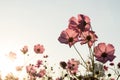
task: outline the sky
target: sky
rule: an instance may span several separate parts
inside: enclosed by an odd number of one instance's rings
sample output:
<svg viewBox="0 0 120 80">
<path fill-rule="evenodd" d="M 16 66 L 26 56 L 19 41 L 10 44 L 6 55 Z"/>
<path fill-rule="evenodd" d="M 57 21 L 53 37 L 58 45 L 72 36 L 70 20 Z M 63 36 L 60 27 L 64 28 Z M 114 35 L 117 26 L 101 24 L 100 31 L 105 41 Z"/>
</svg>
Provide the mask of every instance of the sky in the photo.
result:
<svg viewBox="0 0 120 80">
<path fill-rule="evenodd" d="M 120 11 L 119 7 L 120 0 L 0 0 L 0 57 L 1 63 L 0 68 L 2 69 L 6 69 L 5 65 L 9 66 L 15 63 L 13 62 L 6 61 L 6 56 L 10 51 L 14 52 L 18 55 L 17 57 L 19 62 L 23 62 L 20 60 L 23 60 L 23 56 L 21 54 L 20 50 L 24 45 L 28 45 L 29 49 L 29 53 L 34 54 L 33 50 L 33 46 L 36 44 L 40 44 L 44 45 L 45 49 L 45 50 L 44 54 L 48 54 L 50 58 L 51 63 L 49 64 L 62 60 L 67 60 L 73 57 L 74 58 L 79 58 L 73 47 L 71 48 L 70 49 L 68 45 L 62 44 L 57 40 L 61 32 L 62 31 L 66 29 L 68 25 L 68 20 L 73 16 L 77 17 L 78 14 L 83 14 L 89 16 L 91 20 L 91 24 L 93 29 L 96 33 L 98 35 L 98 39 L 97 43 L 101 42 L 110 43 L 114 45 L 115 47 L 115 55 L 117 55 L 117 57 L 114 62 L 116 62 L 120 61 L 120 52 L 120 36 L 119 38 L 120 30 L 119 32 L 120 20 Z M 88 53 L 86 52 L 88 51 L 86 46 L 80 46 L 77 42 L 77 47 L 80 52 L 84 54 L 81 55 L 85 58 Z"/>
</svg>

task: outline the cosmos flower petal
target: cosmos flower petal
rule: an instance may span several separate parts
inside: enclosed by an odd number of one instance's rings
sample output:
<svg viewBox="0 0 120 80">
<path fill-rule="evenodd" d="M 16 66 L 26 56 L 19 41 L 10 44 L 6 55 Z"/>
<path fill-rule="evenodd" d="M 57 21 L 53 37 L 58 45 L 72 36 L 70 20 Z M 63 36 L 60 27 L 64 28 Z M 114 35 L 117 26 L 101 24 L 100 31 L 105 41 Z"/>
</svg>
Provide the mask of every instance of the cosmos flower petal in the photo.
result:
<svg viewBox="0 0 120 80">
<path fill-rule="evenodd" d="M 114 53 L 115 50 L 113 45 L 112 44 L 108 44 L 106 48 L 106 53 L 109 53 L 109 55 L 115 54 Z"/>
<path fill-rule="evenodd" d="M 114 51 L 114 46 L 111 44 L 106 45 L 105 43 L 99 43 L 98 46 L 97 45 L 94 49 L 96 60 L 102 62 L 102 63 L 106 63 L 108 61 L 113 61 L 115 57 L 114 54 L 113 56 L 115 49 Z"/>
<path fill-rule="evenodd" d="M 88 16 L 84 16 L 86 23 L 90 23 L 90 18 Z"/>
<path fill-rule="evenodd" d="M 108 61 L 108 58 L 98 57 L 100 58 L 95 59 L 100 62 L 105 63 Z"/>
<path fill-rule="evenodd" d="M 95 55 L 95 57 L 100 57 L 102 53 L 100 52 L 102 51 L 100 51 L 98 46 L 97 45 L 94 49 Z"/>
<path fill-rule="evenodd" d="M 109 61 L 113 61 L 116 56 L 112 55 L 108 55 L 108 57 Z"/>
<path fill-rule="evenodd" d="M 79 35 L 75 30 L 68 28 L 66 30 L 62 31 L 62 33 L 60 35 L 58 39 L 58 41 L 62 43 L 67 44 L 71 47 L 72 45 L 79 41 L 78 36 Z"/>
<path fill-rule="evenodd" d="M 37 44 L 35 45 L 34 46 L 34 52 L 38 54 L 42 54 L 45 50 L 43 45 Z"/>
<path fill-rule="evenodd" d="M 77 19 L 75 17 L 71 17 L 69 20 L 70 25 L 77 25 L 78 23 Z"/>
<path fill-rule="evenodd" d="M 98 45 L 99 49 L 101 52 L 101 53 L 105 52 L 106 48 L 106 44 L 105 43 L 101 43 L 99 44 Z"/>
<path fill-rule="evenodd" d="M 97 37 L 95 33 L 96 32 L 90 31 L 86 31 L 82 32 L 82 33 L 80 37 L 80 42 L 81 44 L 85 44 L 88 43 L 88 46 L 91 47 L 96 40 L 97 42 Z"/>
</svg>

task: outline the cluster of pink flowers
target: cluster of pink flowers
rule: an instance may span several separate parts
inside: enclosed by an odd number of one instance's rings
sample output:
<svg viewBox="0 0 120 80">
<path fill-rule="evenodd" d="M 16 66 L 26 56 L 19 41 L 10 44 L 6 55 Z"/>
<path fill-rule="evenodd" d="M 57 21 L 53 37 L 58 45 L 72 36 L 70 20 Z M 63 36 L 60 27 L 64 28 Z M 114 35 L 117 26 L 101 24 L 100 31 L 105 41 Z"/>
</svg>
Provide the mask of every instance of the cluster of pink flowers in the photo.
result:
<svg viewBox="0 0 120 80">
<path fill-rule="evenodd" d="M 30 64 L 26 66 L 26 71 L 29 76 L 28 75 L 28 79 L 32 80 L 36 80 L 37 78 L 41 78 L 45 76 L 46 74 L 46 67 L 48 67 L 43 64 L 43 60 L 38 60 L 36 64 Z M 34 52 L 37 54 L 43 54 L 43 53 L 45 50 L 43 45 L 37 44 L 38 45 L 34 45 Z M 21 50 L 21 51 L 23 54 L 27 54 L 28 50 L 28 46 L 24 46 Z M 44 57 L 43 55 L 43 58 L 47 58 L 46 54 Z M 41 67 L 42 65 L 42 69 Z"/>
<path fill-rule="evenodd" d="M 41 60 L 38 60 L 38 63 L 35 65 L 34 64 L 30 64 L 28 66 L 26 66 L 26 72 L 29 74 L 29 79 L 33 80 L 36 79 L 38 76 L 39 78 L 44 77 L 46 73 L 46 70 L 45 69 L 39 69 L 41 64 L 42 65 L 42 61 Z M 39 69 L 39 70 L 38 70 Z"/>
<path fill-rule="evenodd" d="M 105 68 L 107 68 L 103 65 L 109 61 L 112 62 L 115 58 L 116 56 L 114 55 L 115 51 L 115 49 L 113 45 L 111 44 L 107 44 L 103 42 L 99 43 L 98 44 L 96 47 L 95 43 L 98 39 L 98 36 L 94 33 L 96 32 L 92 30 L 90 19 L 88 16 L 82 14 L 78 14 L 78 15 L 77 19 L 76 17 L 72 17 L 69 19 L 69 23 L 67 29 L 63 30 L 60 35 L 58 39 L 59 42 L 64 44 L 68 44 L 71 49 L 72 45 L 74 47 L 76 51 L 79 55 L 84 64 L 84 66 L 88 72 L 89 71 L 92 72 L 92 73 L 94 80 L 95 78 L 99 79 L 98 77 L 98 72 L 100 75 L 100 71 L 95 72 L 95 69 L 98 67 L 94 66 L 97 64 L 98 66 L 100 62 L 102 65 L 101 69 L 105 71 Z M 90 59 L 89 63 L 86 63 L 84 59 L 80 53 L 75 46 L 76 45 L 74 44 L 79 42 L 81 45 L 86 44 L 87 44 L 89 49 L 90 50 L 88 55 L 91 55 L 88 58 Z M 118 76 L 119 79 L 120 73 L 116 75 Z M 76 72 L 79 69 L 75 69 Z M 113 78 L 109 79 L 112 80 L 113 80 Z M 65 65 L 68 66 L 68 64 Z M 120 64 L 118 64 L 119 65 L 120 67 Z M 96 76 L 97 74 L 97 77 L 94 76 Z M 77 66 L 76 68 L 78 68 Z M 72 69 L 74 69 L 73 67 Z M 90 80 L 92 80 L 91 78 Z"/>
<path fill-rule="evenodd" d="M 117 57 L 113 54 L 115 53 L 115 49 L 113 45 L 109 43 L 107 45 L 105 42 L 101 42 L 96 45 L 95 44 L 96 41 L 98 41 L 98 37 L 95 32 L 95 31 L 92 30 L 90 19 L 88 16 L 82 14 L 78 14 L 78 17 L 71 17 L 69 20 L 68 27 L 64 30 L 63 30 L 58 38 L 58 40 L 60 43 L 69 45 L 70 49 L 72 46 L 78 54 L 80 58 L 79 60 L 78 60 L 74 58 L 70 59 L 66 62 L 67 61 L 60 61 L 59 66 L 61 67 L 59 67 L 61 74 L 53 79 L 52 74 L 54 77 L 55 73 L 54 70 L 53 72 L 54 67 L 48 66 L 47 61 L 48 55 L 43 55 L 43 57 L 37 60 L 36 64 L 35 64 L 29 63 L 31 64 L 21 66 L 17 66 L 16 69 L 17 71 L 21 71 L 24 66 L 26 71 L 26 72 L 28 75 L 27 80 L 66 80 L 116 80 L 114 79 L 118 80 L 120 76 L 120 62 L 116 65 L 112 61 Z M 84 57 L 83 59 L 83 54 L 81 54 L 78 50 L 75 45 L 77 43 L 79 43 L 81 46 L 86 43 L 89 50 L 88 56 L 88 61 L 85 61 Z M 44 46 L 40 44 L 36 44 L 33 49 L 36 55 L 41 55 L 43 54 L 45 50 Z M 29 46 L 24 46 L 20 51 L 25 55 L 27 54 L 29 50 L 28 47 Z M 16 58 L 16 54 L 12 52 L 8 55 L 8 56 L 13 59 Z M 82 75 L 80 69 L 81 67 L 85 69 L 85 71 L 86 71 L 84 75 Z M 112 73 L 108 73 L 109 69 L 113 71 L 115 75 L 112 76 Z M 10 76 L 12 76 L 14 78 L 13 74 L 6 77 L 8 78 Z M 110 62 L 109 66 L 105 63 Z M 18 78 L 15 78 L 15 80 L 18 80 Z M 107 75 L 106 73 L 107 71 Z M 42 60 L 43 59 L 45 60 Z M 114 76 L 116 77 L 113 77 Z"/>
<path fill-rule="evenodd" d="M 111 68 L 106 65 L 107 62 L 110 61 L 110 66 L 114 66 L 114 64 L 112 61 L 117 57 L 113 54 L 115 53 L 115 49 L 113 45 L 111 44 L 107 44 L 103 42 L 99 43 L 96 45 L 95 46 L 95 42 L 98 41 L 98 37 L 95 32 L 95 31 L 92 30 L 90 19 L 88 16 L 82 14 L 78 14 L 78 17 L 71 17 L 69 20 L 68 27 L 64 30 L 63 30 L 58 38 L 58 41 L 61 43 L 69 45 L 70 48 L 73 47 L 79 55 L 80 59 L 81 60 L 78 60 L 74 58 L 70 59 L 66 62 L 67 61 L 60 61 L 59 66 L 61 67 L 58 69 L 62 69 L 64 71 L 61 71 L 61 75 L 60 75 L 53 79 L 53 77 L 48 75 L 49 72 L 51 74 L 49 70 L 48 72 L 48 65 L 45 63 L 48 61 L 40 59 L 39 59 L 36 64 L 30 64 L 26 66 L 26 73 L 28 74 L 28 78 L 26 79 L 33 80 L 41 79 L 54 80 L 65 80 L 63 79 L 72 80 L 104 80 L 108 79 L 109 80 L 113 80 L 117 79 L 118 80 L 120 76 L 120 72 L 117 71 L 120 70 L 120 63 L 117 64 L 117 68 Z M 76 43 L 79 43 L 80 45 L 87 44 L 89 51 L 88 57 L 88 61 L 85 61 L 82 55 L 77 49 L 75 46 Z M 36 54 L 43 54 L 43 53 L 45 50 L 43 45 L 37 44 L 35 44 L 33 49 Z M 104 77 L 106 77 L 106 73 L 105 72 L 109 70 L 107 69 L 111 69 L 117 76 L 117 78 L 114 78 L 110 76 L 113 74 L 107 74 L 107 78 Z M 28 46 L 24 46 L 21 50 L 21 51 L 24 55 L 27 54 L 28 50 Z M 85 68 L 86 70 L 85 74 L 83 75 L 79 74 L 82 72 L 79 70 L 81 67 L 81 66 Z M 48 55 L 44 55 L 43 57 L 44 59 L 48 58 Z M 23 66 L 19 67 L 17 67 L 18 70 L 22 70 L 20 69 L 23 68 Z M 53 71 L 54 67 L 51 67 L 51 71 Z M 56 72 L 52 72 L 54 73 Z M 52 74 L 54 75 L 56 74 Z M 119 70 L 116 70 L 117 69 Z"/>
<path fill-rule="evenodd" d="M 89 17 L 81 14 L 80 15 L 79 13 L 78 18 L 77 20 L 75 17 L 70 18 L 68 26 L 69 27 L 65 30 L 61 32 L 63 33 L 61 33 L 59 38 L 57 39 L 62 43 L 69 44 L 70 47 L 76 43 L 76 42 L 80 42 L 80 44 L 86 44 L 87 43 L 90 48 L 96 40 L 97 42 L 97 38 L 98 38 L 94 31 L 91 30 L 90 19 Z"/>
<path fill-rule="evenodd" d="M 95 40 L 96 42 L 98 38 L 96 34 L 95 35 L 95 31 L 92 30 L 90 22 L 90 18 L 88 16 L 81 14 L 80 15 L 79 13 L 78 18 L 77 20 L 75 17 L 70 18 L 69 22 L 68 27 L 66 30 L 62 31 L 59 38 L 58 39 L 61 43 L 68 44 L 69 44 L 70 47 L 76 43 L 76 42 L 80 42 L 81 46 L 83 44 L 88 44 L 88 47 L 91 48 L 95 42 Z M 96 60 L 104 63 L 108 61 L 109 59 L 109 61 L 113 61 L 114 57 L 115 58 L 114 54 L 115 50 L 113 45 L 111 44 L 106 45 L 105 43 L 99 43 L 98 46 L 95 46 L 94 53 L 95 57 L 97 58 Z"/>
<path fill-rule="evenodd" d="M 64 44 L 68 44 L 71 49 L 72 45 L 76 51 L 79 55 L 82 61 L 82 62 L 73 58 L 69 60 L 67 61 L 69 62 L 62 61 L 60 62 L 60 66 L 63 70 L 67 71 L 65 73 L 60 76 L 55 79 L 57 80 L 64 80 L 66 78 L 72 80 L 98 80 L 105 75 L 105 71 L 107 71 L 109 67 L 104 64 L 108 62 L 108 61 L 112 62 L 113 61 L 116 56 L 114 55 L 115 49 L 113 45 L 111 44 L 107 44 L 103 42 L 99 43 L 96 47 L 95 43 L 98 39 L 98 37 L 92 29 L 90 19 L 88 16 L 82 14 L 78 14 L 78 17 L 72 17 L 69 19 L 69 23 L 67 29 L 63 30 L 60 35 L 58 39 L 59 42 Z M 47 77 L 48 80 L 53 80 L 53 78 L 52 77 L 47 75 L 47 65 L 43 65 L 45 64 L 43 63 L 47 61 L 39 60 L 38 60 L 36 64 L 30 64 L 26 66 L 26 71 L 29 76 L 29 79 L 32 80 L 36 80 L 38 78 L 43 78 Z M 85 62 L 84 58 L 83 58 L 81 53 L 79 52 L 75 46 L 76 43 L 80 43 L 80 45 L 87 44 L 88 47 L 90 51 L 88 55 L 89 55 L 89 61 L 87 62 Z M 38 45 L 34 45 L 34 52 L 37 54 L 42 54 L 45 50 L 43 45 L 37 44 Z M 89 74 L 82 75 L 78 73 L 80 72 L 79 70 L 81 63 L 84 68 L 85 68 L 87 72 L 91 72 L 92 74 L 92 76 Z M 25 54 L 28 52 L 28 47 L 26 46 L 24 46 L 21 50 L 22 53 Z M 120 63 L 117 64 L 118 68 L 120 68 Z M 119 79 L 120 74 L 118 73 L 117 75 Z M 44 56 L 42 57 L 46 58 L 49 56 Z M 113 78 L 110 78 L 108 79 L 113 80 Z M 110 77 L 110 74 L 107 76 Z M 103 78 L 100 80 L 104 80 Z M 112 63 L 110 64 L 113 65 Z M 116 72 L 115 70 L 114 72 Z M 53 70 L 53 67 L 52 68 Z"/>
<path fill-rule="evenodd" d="M 63 61 L 60 62 L 60 66 L 64 69 L 66 69 L 69 73 L 73 75 L 77 73 L 78 72 L 78 68 L 79 66 L 78 65 L 80 64 L 78 60 L 77 60 L 72 59 L 67 62 L 67 63 Z"/>
</svg>

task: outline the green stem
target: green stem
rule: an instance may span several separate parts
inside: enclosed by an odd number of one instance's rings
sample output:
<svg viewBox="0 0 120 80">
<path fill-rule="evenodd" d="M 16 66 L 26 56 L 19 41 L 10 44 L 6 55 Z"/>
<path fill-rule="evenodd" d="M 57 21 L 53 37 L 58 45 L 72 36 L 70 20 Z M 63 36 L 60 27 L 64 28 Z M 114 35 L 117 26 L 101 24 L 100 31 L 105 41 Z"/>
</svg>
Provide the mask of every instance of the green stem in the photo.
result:
<svg viewBox="0 0 120 80">
<path fill-rule="evenodd" d="M 92 63 L 93 71 L 92 69 L 93 74 L 93 78 L 95 74 L 94 71 L 94 53 L 93 53 L 91 48 L 89 48 L 90 55 Z"/>
<path fill-rule="evenodd" d="M 93 71 L 92 69 L 93 77 L 93 79 L 95 74 L 94 71 L 94 61 L 95 63 L 94 58 L 94 53 L 92 50 L 92 48 L 91 48 L 88 46 L 89 47 L 90 57 L 92 63 L 92 67 Z M 95 44 L 95 42 L 93 45 L 93 49 L 94 51 Z"/>
<path fill-rule="evenodd" d="M 119 74 L 116 80 L 118 80 L 120 76 Z"/>
<path fill-rule="evenodd" d="M 87 70 L 87 65 L 84 59 L 83 58 L 80 53 L 75 46 L 74 44 L 73 46 L 74 48 L 82 60 L 86 66 L 86 67 L 84 66 Z"/>
</svg>

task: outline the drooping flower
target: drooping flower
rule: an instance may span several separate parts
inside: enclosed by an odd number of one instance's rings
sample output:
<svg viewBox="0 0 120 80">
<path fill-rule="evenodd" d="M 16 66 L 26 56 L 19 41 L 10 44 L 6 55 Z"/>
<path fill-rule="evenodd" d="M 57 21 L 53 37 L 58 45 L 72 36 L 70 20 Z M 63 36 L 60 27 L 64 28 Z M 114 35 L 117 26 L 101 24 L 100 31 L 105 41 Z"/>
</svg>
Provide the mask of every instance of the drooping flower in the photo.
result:
<svg viewBox="0 0 120 80">
<path fill-rule="evenodd" d="M 78 43 L 78 33 L 72 29 L 67 28 L 66 30 L 62 31 L 62 32 L 59 37 L 58 39 L 61 43 L 68 44 L 69 44 L 70 47 L 76 43 L 77 41 Z"/>
<path fill-rule="evenodd" d="M 24 55 L 25 54 L 28 52 L 28 46 L 24 46 L 21 50 L 21 53 L 22 51 Z"/>
<path fill-rule="evenodd" d="M 81 44 L 85 44 L 88 43 L 88 46 L 91 47 L 96 40 L 97 42 L 97 38 L 98 38 L 94 31 L 86 31 L 82 32 L 82 33 L 80 37 L 81 39 L 80 40 Z"/>
<path fill-rule="evenodd" d="M 83 31 L 90 30 L 91 27 L 90 22 L 90 18 L 87 16 L 82 14 L 78 14 L 78 18 L 72 17 L 69 19 L 69 23 L 68 27 L 74 29 L 78 30 L 79 31 Z"/>
<path fill-rule="evenodd" d="M 38 45 L 34 45 L 34 52 L 38 54 L 42 54 L 44 51 L 45 50 L 43 45 L 37 44 Z"/>
<path fill-rule="evenodd" d="M 60 65 L 63 69 L 66 69 L 67 63 L 63 61 L 62 62 L 61 60 Z"/>
<path fill-rule="evenodd" d="M 78 72 L 78 68 L 79 66 L 78 65 L 80 64 L 78 60 L 72 59 L 68 61 L 67 64 L 67 68 L 66 69 L 71 73 L 69 74 L 73 74 L 73 75 L 77 73 Z"/>
<path fill-rule="evenodd" d="M 102 63 L 106 63 L 108 61 L 113 61 L 114 57 L 115 58 L 114 54 L 115 50 L 113 45 L 111 44 L 106 45 L 105 43 L 99 43 L 94 49 L 96 60 L 102 62 Z"/>
</svg>

